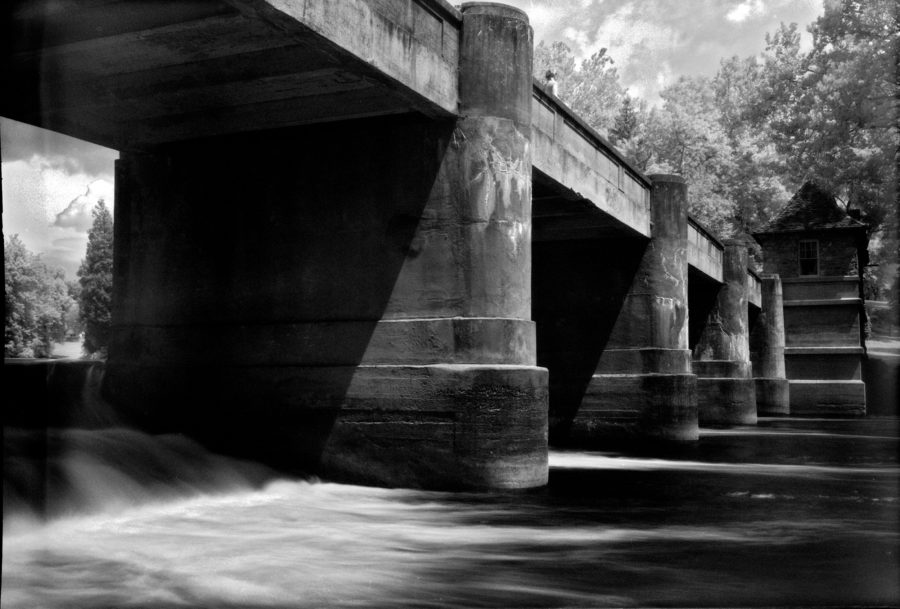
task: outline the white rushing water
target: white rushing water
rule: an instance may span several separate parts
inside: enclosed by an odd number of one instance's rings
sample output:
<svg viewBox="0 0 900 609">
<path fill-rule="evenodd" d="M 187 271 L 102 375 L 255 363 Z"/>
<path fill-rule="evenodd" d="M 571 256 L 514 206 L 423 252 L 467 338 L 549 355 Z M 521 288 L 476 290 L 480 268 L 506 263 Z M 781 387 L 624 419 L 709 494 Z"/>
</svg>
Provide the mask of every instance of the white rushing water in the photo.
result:
<svg viewBox="0 0 900 609">
<path fill-rule="evenodd" d="M 2 607 L 311 607 L 624 606 L 669 601 L 739 600 L 758 575 L 744 576 L 744 567 L 731 569 L 716 557 L 728 552 L 745 553 L 736 563 L 754 564 L 774 551 L 789 554 L 827 539 L 853 546 L 884 541 L 885 529 L 876 521 L 862 521 L 849 528 L 841 512 L 809 517 L 807 502 L 796 508 L 799 493 L 743 481 L 715 486 L 711 495 L 699 486 L 697 502 L 674 506 L 669 495 L 628 501 L 590 504 L 551 494 L 466 495 L 399 489 L 381 489 L 280 477 L 263 467 L 211 454 L 179 435 L 155 438 L 129 430 L 63 431 L 51 442 L 60 452 L 49 459 L 51 516 L 42 519 L 14 500 L 4 513 Z M 595 453 L 554 453 L 550 461 L 556 468 L 596 475 L 668 471 L 684 476 L 734 474 L 832 478 L 837 474 L 878 478 L 889 469 L 718 463 L 633 458 Z M 709 500 L 737 513 L 732 517 L 698 515 L 696 508 Z M 879 487 L 866 504 L 897 499 Z M 762 502 L 789 506 L 774 512 L 751 507 Z"/>
</svg>

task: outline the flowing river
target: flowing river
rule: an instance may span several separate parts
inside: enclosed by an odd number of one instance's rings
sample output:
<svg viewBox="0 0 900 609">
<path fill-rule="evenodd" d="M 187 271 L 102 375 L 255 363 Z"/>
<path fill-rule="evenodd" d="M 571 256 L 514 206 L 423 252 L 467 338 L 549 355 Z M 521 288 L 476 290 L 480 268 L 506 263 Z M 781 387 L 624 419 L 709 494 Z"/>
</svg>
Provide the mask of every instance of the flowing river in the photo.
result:
<svg viewBox="0 0 900 609">
<path fill-rule="evenodd" d="M 891 605 L 900 601 L 898 427 L 897 419 L 839 420 L 762 419 L 756 428 L 703 431 L 699 444 L 668 453 L 551 452 L 551 482 L 546 489 L 524 493 L 462 494 L 372 488 L 287 478 L 257 465 L 213 455 L 181 436 L 152 437 L 126 429 L 58 431 L 41 440 L 28 432 L 5 429 L 2 608 L 123 607 L 155 608 L 370 607 L 505 607 Z M 24 458 L 37 440 L 43 457 Z M 45 509 L 34 509 L 36 495 Z"/>
</svg>

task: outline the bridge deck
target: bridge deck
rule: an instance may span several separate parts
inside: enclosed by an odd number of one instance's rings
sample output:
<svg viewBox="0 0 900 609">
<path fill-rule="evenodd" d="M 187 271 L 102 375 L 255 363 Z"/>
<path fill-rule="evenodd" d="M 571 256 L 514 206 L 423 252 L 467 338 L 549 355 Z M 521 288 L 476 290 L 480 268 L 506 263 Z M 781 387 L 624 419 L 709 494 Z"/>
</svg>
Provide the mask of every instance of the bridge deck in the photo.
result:
<svg viewBox="0 0 900 609">
<path fill-rule="evenodd" d="M 555 190 L 558 196 L 571 201 L 585 200 L 608 218 L 615 219 L 619 225 L 646 237 L 650 236 L 650 208 L 649 181 L 616 152 L 614 148 L 584 122 L 560 100 L 536 84 L 534 88 L 532 111 L 532 142 L 534 179 Z"/>
<path fill-rule="evenodd" d="M 4 36 L 11 52 L 4 59 L 5 82 L 16 95 L 3 95 L 2 115 L 121 150 L 184 139 L 342 119 L 415 111 L 434 116 L 453 116 L 457 108 L 457 77 L 460 13 L 442 0 L 344 0 L 337 2 L 258 0 L 199 0 L 159 3 L 119 1 L 73 0 L 57 11 L 58 2 L 17 0 L 7 4 Z"/>
</svg>

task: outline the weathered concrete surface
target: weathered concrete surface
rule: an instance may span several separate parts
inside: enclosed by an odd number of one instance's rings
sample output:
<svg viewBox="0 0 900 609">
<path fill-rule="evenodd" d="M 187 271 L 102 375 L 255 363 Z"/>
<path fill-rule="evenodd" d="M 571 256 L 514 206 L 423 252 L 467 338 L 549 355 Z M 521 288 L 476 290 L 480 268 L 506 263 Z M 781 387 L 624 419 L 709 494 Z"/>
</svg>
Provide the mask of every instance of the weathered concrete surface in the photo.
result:
<svg viewBox="0 0 900 609">
<path fill-rule="evenodd" d="M 633 436 L 692 441 L 698 437 L 694 377 L 690 370 L 690 352 L 688 348 L 687 299 L 687 209 L 686 186 L 680 176 L 652 176 L 651 206 L 654 230 L 654 236 L 637 258 L 633 275 L 621 275 L 615 279 L 619 285 L 605 285 L 600 288 L 615 293 L 624 292 L 621 301 L 613 302 L 612 324 L 580 403 L 572 412 L 559 412 L 552 395 L 555 383 L 551 381 L 551 419 L 558 425 L 560 442 L 587 444 Z M 620 249 L 618 257 L 627 252 Z"/>
<path fill-rule="evenodd" d="M 558 99 L 537 86 L 533 87 L 531 136 L 534 168 L 546 180 L 550 180 L 576 198 L 586 199 L 598 209 L 639 234 L 650 237 L 650 203 L 649 184 L 621 158 L 608 143 L 582 121 Z"/>
<path fill-rule="evenodd" d="M 155 367 L 127 364 L 117 365 L 106 386 L 120 401 L 131 407 L 131 419 L 154 431 L 177 430 L 189 433 L 217 451 L 261 460 L 292 470 L 310 472 L 340 480 L 379 485 L 453 489 L 527 488 L 546 478 L 546 371 L 530 366 L 435 365 L 427 366 L 257 366 L 239 367 L 199 363 L 189 367 Z M 138 404 L 147 408 L 144 412 L 133 411 Z"/>
<path fill-rule="evenodd" d="M 748 268 L 747 273 L 747 296 L 748 304 L 756 307 L 757 308 L 761 308 L 762 304 L 762 282 L 760 277 L 752 270 Z"/>
<path fill-rule="evenodd" d="M 857 275 L 845 276 L 790 277 L 782 279 L 785 301 L 809 301 L 859 299 L 859 279 Z"/>
<path fill-rule="evenodd" d="M 747 290 L 747 245 L 741 240 L 730 240 L 725 242 L 723 273 L 724 282 L 716 295 L 715 303 L 711 307 L 701 334 L 693 351 L 693 369 L 697 376 L 698 409 L 700 425 L 755 424 L 757 419 L 754 384 L 751 375 L 751 367 L 749 355 L 749 328 Z"/>
<path fill-rule="evenodd" d="M 867 341 L 867 354 L 863 362 L 863 377 L 866 387 L 866 404 L 868 416 L 900 416 L 900 340 L 883 337 L 880 337 Z"/>
<path fill-rule="evenodd" d="M 787 377 L 793 379 L 814 379 L 818 377 L 831 380 L 860 380 L 862 364 L 861 359 L 865 351 L 860 347 L 789 347 L 785 350 L 788 357 L 786 363 Z"/>
<path fill-rule="evenodd" d="M 866 412 L 866 386 L 861 380 L 810 380 L 790 379 L 791 416 L 831 416 L 835 417 L 854 416 L 864 416 Z"/>
<path fill-rule="evenodd" d="M 535 340 L 531 312 L 531 168 L 529 155 L 532 33 L 523 12 L 476 2 L 463 7 L 460 73 L 461 119 L 444 122 L 408 115 L 186 142 L 161 148 L 151 154 L 123 152 L 117 175 L 115 328 L 107 376 L 108 392 L 145 427 L 186 430 L 218 450 L 261 457 L 285 466 L 365 483 L 443 488 L 525 488 L 547 483 L 547 371 L 535 366 Z"/>
<path fill-rule="evenodd" d="M 2 115 L 121 150 L 174 141 L 335 120 L 415 111 L 438 118 L 457 114 L 460 12 L 442 0 L 349 0 L 338 2 L 319 0 L 194 0 L 190 2 L 149 3 L 135 0 L 118 0 L 98 4 L 89 0 L 72 0 L 63 12 L 51 0 L 15 0 L 4 4 L 3 38 L 10 45 L 4 59 L 6 90 L 16 92 L 2 96 Z"/>
<path fill-rule="evenodd" d="M 785 339 L 782 284 L 779 275 L 766 275 L 761 278 L 761 308 L 754 321 L 750 337 L 750 353 L 755 384 L 757 411 L 761 416 L 786 415 L 790 413 L 789 389 L 785 368 Z"/>
<path fill-rule="evenodd" d="M 688 222 L 688 265 L 702 273 L 710 279 L 721 283 L 723 279 L 722 275 L 723 261 L 723 246 L 709 231 L 693 218 L 689 217 Z"/>
<path fill-rule="evenodd" d="M 810 347 L 817 346 L 826 347 L 833 346 L 862 348 L 859 341 L 860 331 L 860 311 L 861 301 L 855 297 L 850 299 L 810 300 L 795 300 L 785 301 L 784 306 L 786 341 L 787 347 Z"/>
</svg>

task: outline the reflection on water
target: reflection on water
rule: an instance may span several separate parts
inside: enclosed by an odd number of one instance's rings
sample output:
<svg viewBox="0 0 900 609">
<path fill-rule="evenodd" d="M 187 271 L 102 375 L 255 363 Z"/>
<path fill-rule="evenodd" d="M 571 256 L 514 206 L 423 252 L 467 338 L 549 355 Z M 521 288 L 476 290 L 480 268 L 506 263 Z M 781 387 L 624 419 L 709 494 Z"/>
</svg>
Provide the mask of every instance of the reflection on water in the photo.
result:
<svg viewBox="0 0 900 609">
<path fill-rule="evenodd" d="M 68 431 L 49 436 L 38 459 L 10 458 L 5 465 L 2 607 L 447 607 L 696 605 L 896 604 L 899 599 L 897 422 L 764 420 L 758 428 L 706 432 L 698 445 L 668 454 L 553 452 L 550 487 L 531 493 L 476 495 L 381 489 L 281 478 L 265 468 L 213 455 L 180 436 L 151 437 L 128 430 Z M 43 475 L 47 518 L 39 518 L 25 504 L 25 481 Z M 34 439 L 8 430 L 5 445 L 8 458 Z"/>
</svg>

